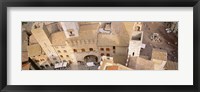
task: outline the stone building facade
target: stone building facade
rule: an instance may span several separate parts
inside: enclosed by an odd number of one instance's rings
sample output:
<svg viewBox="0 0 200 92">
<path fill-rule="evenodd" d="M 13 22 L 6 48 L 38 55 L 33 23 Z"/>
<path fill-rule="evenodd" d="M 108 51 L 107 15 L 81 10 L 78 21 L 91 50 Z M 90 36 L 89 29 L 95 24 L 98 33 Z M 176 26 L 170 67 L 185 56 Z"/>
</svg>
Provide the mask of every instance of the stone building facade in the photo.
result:
<svg viewBox="0 0 200 92">
<path fill-rule="evenodd" d="M 130 62 L 129 63 L 131 57 L 139 57 L 142 43 L 143 36 L 142 27 L 142 23 L 140 22 L 82 22 L 35 22 L 31 30 L 32 34 L 30 37 L 30 44 L 28 48 L 29 57 L 36 62 L 41 69 L 45 69 L 49 67 L 56 68 L 58 67 L 58 64 L 61 64 L 60 68 L 64 62 L 67 62 L 68 66 L 70 66 L 70 69 L 75 70 L 79 69 L 79 63 L 85 63 L 89 62 L 100 63 L 99 69 L 104 70 L 109 70 L 109 69 L 113 70 L 117 66 L 117 70 L 122 70 L 124 69 L 129 70 L 128 66 Z M 112 59 L 112 62 L 108 62 L 105 64 L 110 64 L 114 66 L 107 69 L 101 63 L 104 61 L 110 61 L 105 58 Z M 152 58 L 152 62 L 159 62 L 161 61 L 155 61 L 159 59 Z M 161 64 L 159 63 L 158 66 L 164 65 L 164 63 Z M 158 69 L 157 65 L 154 69 Z M 161 69 L 162 67 L 158 68 Z"/>
</svg>

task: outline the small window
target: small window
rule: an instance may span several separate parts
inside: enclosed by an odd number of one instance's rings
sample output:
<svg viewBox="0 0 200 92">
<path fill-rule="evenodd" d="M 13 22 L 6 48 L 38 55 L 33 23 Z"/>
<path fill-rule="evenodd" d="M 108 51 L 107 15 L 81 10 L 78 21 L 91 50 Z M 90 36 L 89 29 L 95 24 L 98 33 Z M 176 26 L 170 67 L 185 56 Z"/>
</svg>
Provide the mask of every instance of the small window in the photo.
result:
<svg viewBox="0 0 200 92">
<path fill-rule="evenodd" d="M 89 48 L 90 51 L 93 51 L 93 48 Z"/>
<path fill-rule="evenodd" d="M 66 57 L 69 57 L 69 55 L 66 55 Z"/>
<path fill-rule="evenodd" d="M 38 60 L 34 60 L 38 63 L 40 61 Z"/>
<path fill-rule="evenodd" d="M 53 68 L 54 64 L 53 63 L 50 64 Z"/>
<path fill-rule="evenodd" d="M 115 51 L 112 52 L 115 53 Z"/>
<path fill-rule="evenodd" d="M 104 51 L 104 48 L 100 48 L 101 51 Z"/>
<path fill-rule="evenodd" d="M 42 65 L 39 67 L 42 69 L 46 68 Z"/>
<path fill-rule="evenodd" d="M 60 49 L 59 51 L 58 49 L 58 53 L 61 53 Z"/>
<path fill-rule="evenodd" d="M 140 27 L 138 25 L 136 28 L 136 31 L 140 31 Z"/>
<path fill-rule="evenodd" d="M 105 55 L 103 54 L 105 53 L 101 53 L 101 56 Z"/>
<path fill-rule="evenodd" d="M 67 53 L 67 50 L 64 50 L 65 53 Z"/>
<path fill-rule="evenodd" d="M 72 62 L 73 61 L 69 60 L 69 64 L 72 64 Z"/>
<path fill-rule="evenodd" d="M 110 51 L 110 48 L 106 48 L 106 51 Z"/>
<path fill-rule="evenodd" d="M 110 56 L 109 52 L 108 54 L 107 52 L 106 56 Z"/>
<path fill-rule="evenodd" d="M 115 49 L 115 46 L 113 46 L 113 49 Z"/>
<path fill-rule="evenodd" d="M 61 58 L 63 58 L 63 55 L 60 55 Z"/>
<path fill-rule="evenodd" d="M 77 52 L 76 48 L 75 50 L 74 48 L 74 52 Z"/>
<path fill-rule="evenodd" d="M 85 49 L 81 49 L 82 52 L 85 52 Z"/>
<path fill-rule="evenodd" d="M 46 64 L 45 67 L 49 67 L 50 66 Z"/>
</svg>

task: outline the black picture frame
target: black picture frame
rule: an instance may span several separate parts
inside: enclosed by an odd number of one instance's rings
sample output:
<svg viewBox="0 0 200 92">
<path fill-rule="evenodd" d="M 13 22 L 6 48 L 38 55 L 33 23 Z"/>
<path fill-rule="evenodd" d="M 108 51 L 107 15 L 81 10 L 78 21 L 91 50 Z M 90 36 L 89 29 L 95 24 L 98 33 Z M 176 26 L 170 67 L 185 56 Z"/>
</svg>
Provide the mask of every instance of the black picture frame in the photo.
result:
<svg viewBox="0 0 200 92">
<path fill-rule="evenodd" d="M 199 56 L 199 38 L 200 32 L 198 32 L 200 29 L 200 0 L 94 0 L 41 0 L 2 0 L 0 3 L 0 37 L 0 75 L 1 73 L 0 80 L 0 88 L 1 92 L 33 92 L 37 91 L 60 92 L 64 91 L 73 92 L 78 92 L 87 91 L 94 92 L 92 91 L 101 92 L 107 92 L 105 91 L 114 92 L 167 92 L 200 92 L 200 88 L 199 84 L 200 79 Z M 193 44 L 193 64 L 193 75 L 194 73 L 193 84 L 195 85 L 139 85 L 120 85 L 116 86 L 112 85 L 89 85 L 85 86 L 81 85 L 74 86 L 70 85 L 64 86 L 58 85 L 54 85 L 50 86 L 46 85 L 38 86 L 40 85 L 7 85 L 7 34 L 7 7 L 70 7 L 68 6 L 73 7 L 126 7 L 193 7 Z"/>
</svg>

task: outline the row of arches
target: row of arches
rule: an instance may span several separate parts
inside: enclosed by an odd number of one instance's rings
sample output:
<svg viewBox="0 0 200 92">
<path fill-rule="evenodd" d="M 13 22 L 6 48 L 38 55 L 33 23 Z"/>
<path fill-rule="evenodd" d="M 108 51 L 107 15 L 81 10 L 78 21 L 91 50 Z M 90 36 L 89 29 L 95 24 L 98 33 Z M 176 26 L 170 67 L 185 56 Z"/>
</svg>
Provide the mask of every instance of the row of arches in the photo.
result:
<svg viewBox="0 0 200 92">
<path fill-rule="evenodd" d="M 84 57 L 84 61 L 85 63 L 90 62 L 92 62 L 97 63 L 98 61 L 98 57 L 94 55 L 88 55 Z M 49 63 L 51 64 L 40 65 L 40 69 L 43 69 L 41 70 L 52 68 L 53 69 L 54 68 L 54 64 L 53 63 Z M 72 61 L 69 60 L 68 64 L 70 64 L 68 65 L 72 64 Z M 68 62 L 65 60 L 63 60 L 63 62 Z M 60 63 L 58 61 L 54 63 Z M 76 61 L 79 62 L 81 61 Z"/>
</svg>

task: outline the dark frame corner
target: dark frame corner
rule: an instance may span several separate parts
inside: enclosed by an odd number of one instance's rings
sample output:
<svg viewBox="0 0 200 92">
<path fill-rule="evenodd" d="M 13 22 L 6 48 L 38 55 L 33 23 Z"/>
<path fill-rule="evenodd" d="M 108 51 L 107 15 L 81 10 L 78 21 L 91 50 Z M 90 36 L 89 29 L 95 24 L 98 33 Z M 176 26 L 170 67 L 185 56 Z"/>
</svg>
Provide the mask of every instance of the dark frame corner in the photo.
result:
<svg viewBox="0 0 200 92">
<path fill-rule="evenodd" d="M 200 84 L 200 68 L 198 67 L 200 63 L 199 62 L 199 38 L 200 32 L 198 32 L 200 29 L 200 0 L 114 0 L 100 0 L 96 1 L 92 0 L 50 0 L 17 0 L 3 0 L 1 1 L 0 2 L 0 53 L 0 87 L 1 92 L 23 92 L 48 91 L 72 91 L 76 92 L 87 91 L 98 91 L 96 92 L 105 91 L 115 91 L 119 92 L 120 91 L 131 92 L 135 91 L 142 92 L 161 92 L 159 91 L 166 92 L 199 92 L 200 87 L 199 82 Z M 38 6 L 43 7 L 61 7 L 65 6 L 78 7 L 89 7 L 87 6 L 96 7 L 149 7 L 193 7 L 193 24 L 194 22 L 193 29 L 194 27 L 193 34 L 193 47 L 194 69 L 193 67 L 194 75 L 194 85 L 192 86 L 187 85 L 183 86 L 180 85 L 174 86 L 173 85 L 169 86 L 165 85 L 161 86 L 157 85 L 153 86 L 146 85 L 142 86 L 100 86 L 96 85 L 84 86 L 61 86 L 57 85 L 53 86 L 27 86 L 7 85 L 7 57 L 7 27 L 7 7 L 40 7 Z"/>
</svg>

